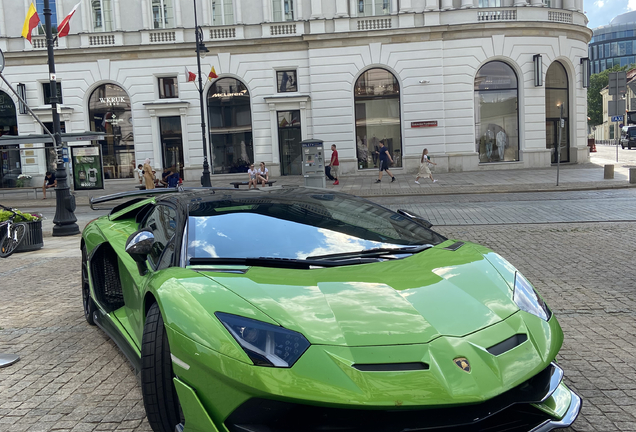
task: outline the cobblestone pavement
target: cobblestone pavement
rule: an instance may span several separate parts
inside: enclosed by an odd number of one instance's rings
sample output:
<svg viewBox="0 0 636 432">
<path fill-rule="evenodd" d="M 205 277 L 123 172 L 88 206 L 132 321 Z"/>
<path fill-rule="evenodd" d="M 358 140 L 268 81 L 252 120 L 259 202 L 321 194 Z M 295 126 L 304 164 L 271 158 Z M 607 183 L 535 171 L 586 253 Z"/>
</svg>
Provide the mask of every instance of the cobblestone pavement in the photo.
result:
<svg viewBox="0 0 636 432">
<path fill-rule="evenodd" d="M 39 253 L 14 255 L 0 263 L 0 351 L 18 353 L 23 358 L 13 366 L 0 369 L 0 431 L 149 431 L 137 380 L 127 361 L 115 345 L 98 329 L 87 324 L 83 317 L 79 284 L 79 256 L 67 258 L 43 250 Z M 631 363 L 636 356 L 635 335 L 636 268 L 631 262 L 636 242 L 636 223 L 615 222 L 591 224 L 570 223 L 560 224 L 469 226 L 438 226 L 438 231 L 449 237 L 473 241 L 489 246 L 506 257 L 532 281 L 555 312 L 565 332 L 565 341 L 559 359 L 566 373 L 566 382 L 585 398 L 582 413 L 570 431 L 636 431 L 636 375 Z M 72 238 L 66 247 L 77 247 L 78 238 Z"/>
<path fill-rule="evenodd" d="M 436 226 L 443 225 L 469 225 L 514 224 L 569 222 L 622 221 L 636 221 L 636 189 L 617 190 L 556 192 L 550 193 L 532 193 L 473 195 L 427 196 L 390 198 L 392 197 L 376 198 L 375 201 L 394 210 L 403 209 L 416 213 L 428 220 Z"/>
</svg>

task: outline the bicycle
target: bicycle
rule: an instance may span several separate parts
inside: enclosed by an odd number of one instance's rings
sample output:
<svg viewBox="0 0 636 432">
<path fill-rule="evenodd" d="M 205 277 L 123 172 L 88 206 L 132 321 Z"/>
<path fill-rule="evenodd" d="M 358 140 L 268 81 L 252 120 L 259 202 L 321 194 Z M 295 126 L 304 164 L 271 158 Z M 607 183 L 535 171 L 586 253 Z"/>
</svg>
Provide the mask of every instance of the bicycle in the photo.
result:
<svg viewBox="0 0 636 432">
<path fill-rule="evenodd" d="M 7 210 L 13 214 L 7 221 L 0 224 L 0 229 L 6 226 L 6 232 L 0 240 L 0 258 L 5 258 L 10 256 L 20 244 L 26 232 L 26 223 L 14 223 L 17 213 L 10 209 L 0 204 L 0 208 Z"/>
</svg>

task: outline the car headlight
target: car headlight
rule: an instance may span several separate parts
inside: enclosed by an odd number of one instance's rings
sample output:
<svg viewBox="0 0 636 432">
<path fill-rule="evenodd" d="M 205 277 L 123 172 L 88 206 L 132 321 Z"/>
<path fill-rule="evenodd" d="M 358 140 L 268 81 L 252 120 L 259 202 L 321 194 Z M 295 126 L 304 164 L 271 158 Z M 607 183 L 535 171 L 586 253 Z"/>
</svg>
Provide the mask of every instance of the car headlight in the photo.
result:
<svg viewBox="0 0 636 432">
<path fill-rule="evenodd" d="M 515 274 L 515 279 L 513 300 L 521 310 L 532 314 L 548 322 L 552 314 L 550 310 L 538 294 L 530 283 L 518 270 Z"/>
<path fill-rule="evenodd" d="M 302 334 L 282 327 L 235 315 L 219 312 L 215 312 L 216 316 L 241 346 L 254 364 L 260 366 L 288 368 L 292 366 L 311 345 Z"/>
</svg>

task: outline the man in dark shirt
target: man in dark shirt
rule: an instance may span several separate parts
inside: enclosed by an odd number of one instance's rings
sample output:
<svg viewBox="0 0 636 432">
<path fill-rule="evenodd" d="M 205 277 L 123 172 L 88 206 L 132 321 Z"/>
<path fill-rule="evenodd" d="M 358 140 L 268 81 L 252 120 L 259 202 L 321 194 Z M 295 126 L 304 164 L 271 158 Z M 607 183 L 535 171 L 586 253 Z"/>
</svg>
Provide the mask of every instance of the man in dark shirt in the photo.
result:
<svg viewBox="0 0 636 432">
<path fill-rule="evenodd" d="M 41 199 L 46 199 L 46 190 L 49 188 L 55 188 L 57 184 L 57 181 L 54 173 L 49 171 L 47 171 L 45 175 L 45 177 L 43 187 L 43 198 Z"/>
<path fill-rule="evenodd" d="M 386 171 L 392 178 L 391 182 L 396 180 L 389 169 L 389 163 L 393 163 L 393 159 L 391 157 L 388 149 L 385 145 L 384 140 L 380 141 L 381 146 L 378 152 L 380 161 L 379 162 L 379 177 L 375 183 L 380 183 L 383 175 L 383 171 Z"/>
</svg>

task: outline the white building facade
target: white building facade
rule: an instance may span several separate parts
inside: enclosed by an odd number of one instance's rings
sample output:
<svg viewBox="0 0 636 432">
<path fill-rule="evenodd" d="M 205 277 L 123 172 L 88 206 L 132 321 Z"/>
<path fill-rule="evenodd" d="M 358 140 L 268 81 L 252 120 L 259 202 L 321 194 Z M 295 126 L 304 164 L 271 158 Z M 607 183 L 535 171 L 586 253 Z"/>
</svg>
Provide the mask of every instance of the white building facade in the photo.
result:
<svg viewBox="0 0 636 432">
<path fill-rule="evenodd" d="M 448 0 L 196 0 L 199 23 L 208 52 L 203 60 L 205 116 L 210 169 L 214 176 L 243 174 L 250 163 L 265 162 L 273 175 L 301 174 L 301 140 L 313 138 L 337 145 L 343 175 L 374 170 L 377 165 L 376 148 L 383 142 L 394 157 L 396 173 L 416 172 L 424 147 L 443 171 L 545 167 L 556 161 L 553 151 L 563 104 L 565 124 L 561 162 L 587 162 L 585 65 L 591 33 L 579 0 Z M 201 176 L 203 156 L 199 93 L 185 70 L 196 73 L 194 9 L 192 0 L 84 0 L 72 19 L 70 35 L 57 41 L 55 56 L 58 85 L 62 92 L 61 117 L 65 132 L 103 131 L 106 140 L 93 143 L 101 149 L 105 178 L 132 178 L 134 167 L 148 157 L 156 169 L 175 165 L 188 181 Z M 28 104 L 47 122 L 51 121 L 45 41 L 36 28 L 32 45 L 20 35 L 30 0 L 0 0 L 0 46 L 6 57 L 5 76 L 13 86 L 24 88 Z M 2 149 L 2 175 L 8 180 L 12 171 L 41 177 L 53 162 L 49 151 L 36 144 Z M 42 128 L 27 114 L 20 114 L 18 101 L 3 83 L 1 87 L 0 132 L 5 135 L 42 133 Z M 51 0 L 59 22 L 79 0 Z M 213 66 L 218 78 L 206 79 Z"/>
</svg>

